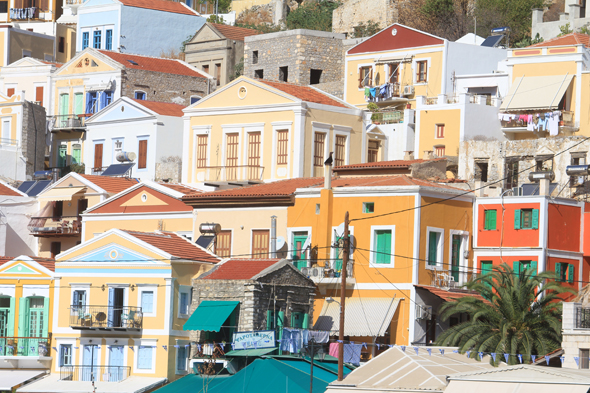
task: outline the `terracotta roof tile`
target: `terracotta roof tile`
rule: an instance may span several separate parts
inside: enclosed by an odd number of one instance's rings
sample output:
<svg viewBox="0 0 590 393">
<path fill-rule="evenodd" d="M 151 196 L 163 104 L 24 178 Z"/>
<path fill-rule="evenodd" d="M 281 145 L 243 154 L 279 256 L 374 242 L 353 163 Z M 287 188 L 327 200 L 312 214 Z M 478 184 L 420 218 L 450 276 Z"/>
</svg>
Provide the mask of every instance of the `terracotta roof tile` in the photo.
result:
<svg viewBox="0 0 590 393">
<path fill-rule="evenodd" d="M 178 2 L 162 0 L 120 0 L 123 5 L 133 7 L 149 9 L 160 11 L 183 14 L 190 15 L 199 16 L 199 14 L 191 9 Z"/>
<path fill-rule="evenodd" d="M 202 193 L 202 191 L 186 185 L 175 183 L 167 183 L 161 182 L 157 184 L 159 184 L 162 186 L 166 187 L 178 192 L 185 194 L 185 195 L 197 193 Z"/>
<path fill-rule="evenodd" d="M 326 94 L 319 91 L 311 87 L 282 82 L 273 82 L 260 79 L 258 81 L 289 94 L 306 102 L 328 105 L 339 107 L 347 108 L 349 107 Z"/>
<path fill-rule="evenodd" d="M 109 193 L 118 193 L 138 183 L 136 179 L 127 178 L 121 177 L 115 177 L 95 175 L 91 175 L 81 174 L 81 176 Z"/>
<path fill-rule="evenodd" d="M 201 247 L 174 233 L 161 231 L 151 232 L 125 231 L 136 238 L 145 242 L 177 258 L 202 262 L 217 263 L 222 259 L 214 256 Z"/>
<path fill-rule="evenodd" d="M 22 194 L 10 187 L 0 182 L 0 195 L 5 196 L 20 196 L 18 197 L 27 196 Z"/>
<path fill-rule="evenodd" d="M 182 111 L 186 106 L 172 103 L 168 103 L 152 101 L 133 99 L 135 101 L 145 107 L 161 115 L 166 116 L 182 117 L 184 114 Z"/>
<path fill-rule="evenodd" d="M 143 56 L 104 50 L 98 51 L 129 69 L 137 69 L 170 74 L 207 78 L 195 68 L 176 59 L 171 59 Z M 162 1 L 166 3 L 181 4 L 170 1 Z M 132 61 L 137 64 L 129 62 Z"/>
<path fill-rule="evenodd" d="M 255 185 L 247 187 L 229 189 L 218 191 L 187 195 L 183 198 L 207 198 L 230 197 L 251 197 L 274 196 L 287 196 L 293 194 L 297 188 L 300 188 L 323 184 L 324 180 L 323 178 L 294 178 L 296 179 L 291 179 Z"/>
<path fill-rule="evenodd" d="M 571 33 L 563 36 L 554 38 L 540 43 L 529 46 L 528 48 L 542 47 L 561 46 L 575 45 L 582 44 L 586 47 L 590 47 L 590 36 L 586 34 L 575 33 Z"/>
<path fill-rule="evenodd" d="M 460 292 L 450 291 L 430 286 L 420 285 L 414 285 L 418 288 L 421 288 L 426 290 L 437 296 L 445 301 L 452 301 L 452 300 L 464 297 L 474 297 L 486 302 L 487 302 L 480 294 L 473 292 L 462 291 Z"/>
<path fill-rule="evenodd" d="M 59 68 L 64 64 L 62 63 L 51 62 L 40 60 L 42 63 L 50 65 L 54 65 L 57 68 Z"/>
<path fill-rule="evenodd" d="M 409 168 L 412 164 L 421 163 L 425 162 L 432 161 L 444 160 L 446 158 L 437 158 L 439 159 L 427 160 L 420 159 L 410 160 L 402 160 L 384 161 L 368 163 L 354 164 L 339 166 L 334 166 L 334 171 L 350 169 L 368 169 L 377 168 L 381 169 L 390 168 Z"/>
<path fill-rule="evenodd" d="M 332 180 L 332 188 L 347 187 L 357 187 L 396 186 L 412 186 L 433 187 L 459 191 L 466 191 L 463 189 L 449 186 L 432 181 L 418 179 L 405 175 L 391 175 L 387 176 L 374 176 L 352 177 L 348 177 L 336 178 Z"/>
<path fill-rule="evenodd" d="M 213 27 L 221 33 L 227 39 L 243 41 L 245 37 L 255 35 L 261 34 L 259 31 L 252 29 L 233 26 L 222 24 L 210 23 Z"/>
<path fill-rule="evenodd" d="M 55 259 L 51 258 L 44 258 L 33 256 L 28 256 L 28 258 L 30 258 L 42 266 L 53 272 L 55 272 Z M 14 260 L 18 258 L 19 257 L 1 256 L 0 257 L 0 266 Z"/>
<path fill-rule="evenodd" d="M 279 259 L 230 259 L 214 268 L 211 272 L 207 273 L 203 276 L 199 277 L 199 279 L 212 280 L 249 280 L 263 271 L 268 268 L 279 262 Z"/>
</svg>

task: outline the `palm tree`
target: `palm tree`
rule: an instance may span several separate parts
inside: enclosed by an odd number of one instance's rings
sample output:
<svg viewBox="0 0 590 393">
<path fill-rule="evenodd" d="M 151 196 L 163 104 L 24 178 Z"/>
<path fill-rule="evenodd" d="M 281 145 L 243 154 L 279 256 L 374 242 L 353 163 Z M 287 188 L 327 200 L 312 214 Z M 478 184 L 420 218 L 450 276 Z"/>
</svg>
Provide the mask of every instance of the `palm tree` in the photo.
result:
<svg viewBox="0 0 590 393">
<path fill-rule="evenodd" d="M 458 346 L 460 354 L 473 350 L 471 357 L 476 357 L 478 352 L 497 353 L 496 362 L 492 358 L 489 362 L 497 366 L 505 353 L 510 354 L 508 364 L 519 364 L 516 354 L 522 354 L 524 359 L 530 359 L 531 354 L 541 356 L 561 347 L 561 300 L 558 294 L 576 291 L 562 286 L 555 280 L 555 273 L 545 272 L 537 275 L 533 269 L 524 270 L 517 274 L 506 264 L 502 264 L 496 270 L 480 277 L 465 286 L 469 289 L 479 292 L 486 300 L 476 297 L 462 297 L 441 306 L 441 316 L 444 321 L 456 314 L 466 313 L 470 316 L 470 320 L 451 327 L 441 334 L 436 341 L 436 345 L 451 346 Z"/>
</svg>

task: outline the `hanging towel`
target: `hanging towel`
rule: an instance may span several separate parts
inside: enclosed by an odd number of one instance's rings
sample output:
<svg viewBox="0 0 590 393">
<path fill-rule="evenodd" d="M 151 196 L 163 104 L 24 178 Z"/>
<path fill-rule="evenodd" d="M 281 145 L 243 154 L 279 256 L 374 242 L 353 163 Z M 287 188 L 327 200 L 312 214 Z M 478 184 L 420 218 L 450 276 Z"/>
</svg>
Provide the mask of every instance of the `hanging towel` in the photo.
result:
<svg viewBox="0 0 590 393">
<path fill-rule="evenodd" d="M 339 347 L 339 343 L 330 343 L 329 350 L 329 355 L 334 357 L 338 357 Z"/>
<path fill-rule="evenodd" d="M 371 89 L 370 87 L 370 93 L 371 97 L 375 98 L 377 93 L 377 89 L 376 87 L 372 87 Z"/>
<path fill-rule="evenodd" d="M 533 116 L 531 115 L 527 115 L 527 131 L 533 131 Z"/>
<path fill-rule="evenodd" d="M 547 127 L 549 131 L 551 136 L 557 136 L 559 132 L 559 128 L 560 116 L 561 112 L 557 111 L 556 112 L 552 112 L 548 121 Z"/>
<path fill-rule="evenodd" d="M 380 94 L 384 96 L 388 95 L 387 94 L 388 89 L 389 85 L 386 83 L 387 84 L 383 84 L 379 89 L 380 89 Z"/>
<path fill-rule="evenodd" d="M 327 331 L 309 331 L 309 339 L 314 338 L 315 342 L 318 343 L 327 343 L 329 340 L 329 332 Z"/>
<path fill-rule="evenodd" d="M 368 97 L 366 98 L 370 97 L 370 88 L 366 87 L 365 88 L 365 97 Z"/>
<path fill-rule="evenodd" d="M 302 338 L 301 330 L 297 329 L 285 328 L 283 330 L 283 337 L 281 343 L 281 350 L 285 350 L 294 353 L 299 353 L 303 343 Z M 285 346 L 282 345 L 285 344 Z"/>
<path fill-rule="evenodd" d="M 362 351 L 362 344 L 345 344 L 344 347 L 344 362 L 346 363 L 350 363 L 354 365 L 360 365 L 361 349 Z"/>
</svg>

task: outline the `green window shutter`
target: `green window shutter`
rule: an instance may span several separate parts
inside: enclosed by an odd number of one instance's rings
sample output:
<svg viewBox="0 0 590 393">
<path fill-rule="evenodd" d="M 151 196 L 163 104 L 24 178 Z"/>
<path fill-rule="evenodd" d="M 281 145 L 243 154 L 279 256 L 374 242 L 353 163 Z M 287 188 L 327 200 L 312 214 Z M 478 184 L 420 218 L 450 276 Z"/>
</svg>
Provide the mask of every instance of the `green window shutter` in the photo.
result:
<svg viewBox="0 0 590 393">
<path fill-rule="evenodd" d="M 518 276 L 520 272 L 520 269 L 521 265 L 520 261 L 513 261 L 513 270 L 515 274 L 516 275 Z"/>
<path fill-rule="evenodd" d="M 277 324 L 279 327 L 283 327 L 284 325 L 284 320 L 285 318 L 284 311 L 279 311 L 278 314 L 277 320 Z"/>
<path fill-rule="evenodd" d="M 430 232 L 429 237 L 429 247 L 428 264 L 432 266 L 437 264 L 437 233 L 435 232 Z"/>
<path fill-rule="evenodd" d="M 516 209 L 514 215 L 514 229 L 520 229 L 521 227 L 521 211 L 520 209 Z"/>
<path fill-rule="evenodd" d="M 43 317 L 42 336 L 43 337 L 48 337 L 48 333 L 49 313 L 49 309 L 50 299 L 46 297 L 44 299 Z"/>
<path fill-rule="evenodd" d="M 562 264 L 560 263 L 556 263 L 555 268 L 556 281 L 561 281 L 561 276 Z"/>
<path fill-rule="evenodd" d="M 573 264 L 569 264 L 567 270 L 568 277 L 567 279 L 568 283 L 574 283 L 574 277 L 575 265 Z"/>
<path fill-rule="evenodd" d="M 487 229 L 494 230 L 496 229 L 496 222 L 497 214 L 497 210 L 490 210 L 489 228 Z"/>
<path fill-rule="evenodd" d="M 481 264 L 481 274 L 484 275 L 490 273 L 492 269 L 492 262 L 490 261 L 482 261 Z"/>
<path fill-rule="evenodd" d="M 272 310 L 267 310 L 267 330 L 271 330 L 274 329 L 274 311 Z"/>
<path fill-rule="evenodd" d="M 532 212 L 532 229 L 538 229 L 539 214 L 539 210 L 537 209 L 533 209 Z"/>
<path fill-rule="evenodd" d="M 19 313 L 18 336 L 21 337 L 28 337 L 28 326 L 27 326 L 29 318 L 28 319 L 29 311 L 29 298 L 19 298 Z"/>
<path fill-rule="evenodd" d="M 375 230 L 376 250 L 377 251 L 375 260 L 377 264 L 389 264 L 391 261 L 391 230 L 380 230 L 376 231 Z"/>
<path fill-rule="evenodd" d="M 488 210 L 484 210 L 484 230 L 489 230 L 490 228 L 490 223 L 489 225 L 490 217 L 490 211 Z"/>
<path fill-rule="evenodd" d="M 309 327 L 309 316 L 306 312 L 304 315 L 303 313 L 303 319 L 302 328 L 304 329 L 308 329 Z"/>
<path fill-rule="evenodd" d="M 16 298 L 12 297 L 10 299 L 10 307 L 8 324 L 7 329 L 7 336 L 9 337 L 13 337 L 14 335 L 15 314 L 15 302 Z"/>
<path fill-rule="evenodd" d="M 535 276 L 537 275 L 537 261 L 530 261 L 530 268 L 533 269 L 532 275 Z"/>
</svg>

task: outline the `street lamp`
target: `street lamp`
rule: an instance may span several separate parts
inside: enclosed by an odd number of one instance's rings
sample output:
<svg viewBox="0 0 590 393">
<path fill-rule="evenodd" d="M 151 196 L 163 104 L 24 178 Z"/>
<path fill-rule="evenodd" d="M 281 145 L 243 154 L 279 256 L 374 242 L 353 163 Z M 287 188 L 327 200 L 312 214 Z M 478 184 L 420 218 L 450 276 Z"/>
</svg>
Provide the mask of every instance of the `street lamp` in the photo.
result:
<svg viewBox="0 0 590 393">
<path fill-rule="evenodd" d="M 322 345 L 318 346 L 313 345 L 316 343 L 314 338 L 312 338 L 308 341 L 308 345 L 302 347 L 301 352 L 302 355 L 309 355 L 311 359 L 310 383 L 310 393 L 313 393 L 313 376 L 314 360 L 316 353 L 319 357 L 319 361 L 324 361 L 326 354 L 324 350 Z"/>
</svg>

